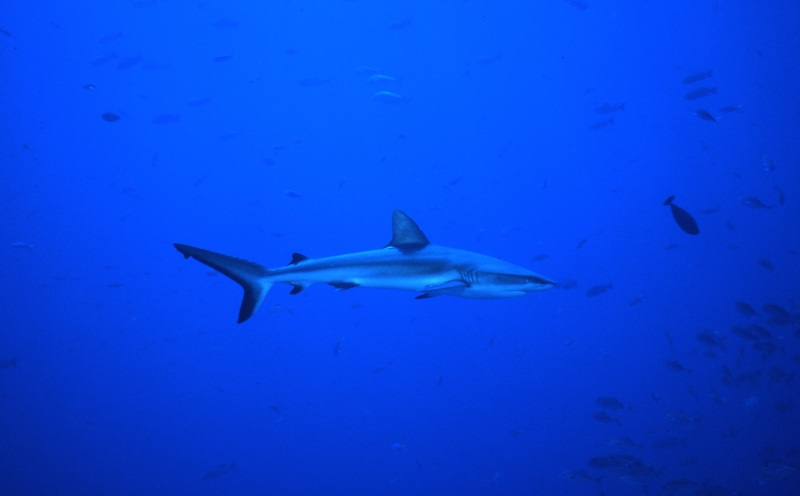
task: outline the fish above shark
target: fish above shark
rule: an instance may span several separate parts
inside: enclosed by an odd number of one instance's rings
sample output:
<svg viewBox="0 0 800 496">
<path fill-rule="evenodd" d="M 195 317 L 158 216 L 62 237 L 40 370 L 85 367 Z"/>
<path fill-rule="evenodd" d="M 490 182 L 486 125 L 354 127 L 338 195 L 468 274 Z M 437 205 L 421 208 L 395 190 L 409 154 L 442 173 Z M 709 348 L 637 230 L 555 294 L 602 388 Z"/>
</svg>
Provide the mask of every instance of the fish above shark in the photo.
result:
<svg viewBox="0 0 800 496">
<path fill-rule="evenodd" d="M 420 293 L 415 299 L 423 299 L 444 295 L 476 299 L 492 299 L 524 296 L 528 293 L 550 289 L 556 284 L 545 277 L 511 263 L 473 252 L 433 245 L 414 221 L 400 210 L 394 210 L 392 219 L 393 237 L 389 244 L 381 249 L 315 259 L 295 253 L 287 266 L 271 269 L 253 262 L 182 244 L 174 244 L 175 248 L 187 258 L 191 257 L 231 278 L 243 287 L 244 295 L 237 322 L 242 323 L 249 319 L 260 306 L 273 284 L 284 283 L 292 285 L 291 294 L 298 294 L 311 284 L 326 283 L 341 291 L 357 287 L 405 290 Z"/>
</svg>

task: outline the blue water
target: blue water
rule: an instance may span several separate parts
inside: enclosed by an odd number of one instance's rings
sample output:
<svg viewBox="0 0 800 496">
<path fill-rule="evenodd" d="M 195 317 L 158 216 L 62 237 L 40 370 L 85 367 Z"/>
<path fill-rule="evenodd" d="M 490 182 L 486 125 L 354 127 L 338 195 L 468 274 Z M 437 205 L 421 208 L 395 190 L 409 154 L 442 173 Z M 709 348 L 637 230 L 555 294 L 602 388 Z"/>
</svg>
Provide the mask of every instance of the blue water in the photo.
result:
<svg viewBox="0 0 800 496">
<path fill-rule="evenodd" d="M 0 5 L 0 254 L 0 495 L 202 494 L 751 495 L 800 494 L 800 339 L 800 202 L 800 85 L 800 5 L 795 2 L 632 2 L 560 0 L 537 2 L 222 2 L 218 1 L 32 2 L 9 0 Z M 380 248 L 390 240 L 392 210 L 405 210 L 433 243 L 498 257 L 558 281 L 556 288 L 514 299 L 474 300 L 446 297 L 416 300 L 410 292 L 313 286 L 296 296 L 278 284 L 251 320 L 235 324 L 242 291 L 234 282 L 174 250 L 172 242 L 191 244 L 276 267 L 287 264 L 295 251 L 314 258 Z M 698 222 L 699 235 L 685 234 L 662 202 L 670 196 Z M 686 85 L 683 78 L 711 70 L 713 76 Z M 385 85 L 369 83 L 373 73 L 394 78 Z M 747 318 L 734 302 L 749 304 L 758 314 Z M 622 407 L 602 406 L 602 398 L 618 400 Z M 712 93 L 686 100 L 699 87 Z"/>
</svg>

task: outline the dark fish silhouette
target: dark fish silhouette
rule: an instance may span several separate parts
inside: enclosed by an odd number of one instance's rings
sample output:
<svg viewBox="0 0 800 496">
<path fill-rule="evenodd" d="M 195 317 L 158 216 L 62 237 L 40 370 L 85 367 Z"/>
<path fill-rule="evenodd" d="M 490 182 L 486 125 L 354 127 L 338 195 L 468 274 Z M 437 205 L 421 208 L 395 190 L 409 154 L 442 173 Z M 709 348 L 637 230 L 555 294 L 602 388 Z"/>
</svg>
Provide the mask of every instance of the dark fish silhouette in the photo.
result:
<svg viewBox="0 0 800 496">
<path fill-rule="evenodd" d="M 102 119 L 108 122 L 114 122 L 120 119 L 120 116 L 112 112 L 106 112 L 101 115 Z"/>
<path fill-rule="evenodd" d="M 625 104 L 624 102 L 620 104 L 612 104 L 604 103 L 602 106 L 595 108 L 595 111 L 600 114 L 605 114 L 614 113 L 620 111 L 625 111 Z"/>
<path fill-rule="evenodd" d="M 91 66 L 98 67 L 104 65 L 112 60 L 117 58 L 116 52 L 112 52 L 112 53 L 102 56 L 96 59 L 91 62 Z"/>
<path fill-rule="evenodd" d="M 699 229 L 695 220 L 690 214 L 683 209 L 673 204 L 674 194 L 666 200 L 663 205 L 669 205 L 673 216 L 676 222 L 682 230 L 688 234 L 695 235 L 699 234 Z"/>
<path fill-rule="evenodd" d="M 597 285 L 593 286 L 587 290 L 586 295 L 588 297 L 594 297 L 599 295 L 613 288 L 612 282 L 604 285 Z"/>
<path fill-rule="evenodd" d="M 683 79 L 683 84 L 692 84 L 700 81 L 705 79 L 713 77 L 713 70 L 707 70 L 709 71 L 693 73 L 687 76 Z"/>
<path fill-rule="evenodd" d="M 595 123 L 590 126 L 589 127 L 590 130 L 598 130 L 603 128 L 609 125 L 613 125 L 614 123 L 614 118 L 609 118 L 611 119 L 607 119 L 599 121 Z"/>
<path fill-rule="evenodd" d="M 754 209 L 772 209 L 775 205 L 768 205 L 764 204 L 761 200 L 756 197 L 748 196 L 741 200 L 742 204 Z"/>
<path fill-rule="evenodd" d="M 160 125 L 180 122 L 180 116 L 177 114 L 161 114 L 152 119 L 151 123 L 153 124 Z"/>
<path fill-rule="evenodd" d="M 713 94 L 717 93 L 717 87 L 708 88 L 710 87 L 701 87 L 688 92 L 684 97 L 687 100 L 694 100 Z"/>
<path fill-rule="evenodd" d="M 753 317 L 758 315 L 757 311 L 753 307 L 747 303 L 742 301 L 735 301 L 735 308 L 737 312 L 746 317 Z"/>
<path fill-rule="evenodd" d="M 711 122 L 717 122 L 717 119 L 705 109 L 699 108 L 694 111 L 695 114 L 702 119 Z"/>
<path fill-rule="evenodd" d="M 718 110 L 722 113 L 731 113 L 738 112 L 742 110 L 742 106 L 740 105 L 729 105 L 721 108 Z"/>
<path fill-rule="evenodd" d="M 237 471 L 236 463 L 234 460 L 229 467 L 227 464 L 222 464 L 219 466 L 210 470 L 203 476 L 203 480 L 212 480 L 220 477 L 232 471 Z"/>
<path fill-rule="evenodd" d="M 0 369 L 15 367 L 17 366 L 17 359 L 15 358 L 13 359 L 4 359 L 0 360 Z"/>
<path fill-rule="evenodd" d="M 142 56 L 137 54 L 136 56 L 132 56 L 124 58 L 120 62 L 116 67 L 117 70 L 126 70 L 131 68 L 138 64 L 142 61 Z"/>
</svg>

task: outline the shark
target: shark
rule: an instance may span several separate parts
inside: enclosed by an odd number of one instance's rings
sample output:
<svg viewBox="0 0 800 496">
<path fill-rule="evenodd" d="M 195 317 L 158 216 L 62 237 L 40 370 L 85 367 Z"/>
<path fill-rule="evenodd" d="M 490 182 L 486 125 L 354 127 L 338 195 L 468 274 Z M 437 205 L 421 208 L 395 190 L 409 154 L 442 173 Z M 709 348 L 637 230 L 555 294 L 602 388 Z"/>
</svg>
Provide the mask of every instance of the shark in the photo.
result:
<svg viewBox="0 0 800 496">
<path fill-rule="evenodd" d="M 246 322 L 257 310 L 274 284 L 285 283 L 292 286 L 290 294 L 298 294 L 311 285 L 317 283 L 329 284 L 339 291 L 358 287 L 403 290 L 420 293 L 415 299 L 425 299 L 444 295 L 476 299 L 490 299 L 520 297 L 532 292 L 546 290 L 555 286 L 554 281 L 522 267 L 482 254 L 432 244 L 414 221 L 402 211 L 394 210 L 392 217 L 392 239 L 386 246 L 380 249 L 314 259 L 295 252 L 287 266 L 271 269 L 254 262 L 175 242 L 174 247 L 187 259 L 192 258 L 220 272 L 242 286 L 244 292 L 237 323 Z"/>
</svg>

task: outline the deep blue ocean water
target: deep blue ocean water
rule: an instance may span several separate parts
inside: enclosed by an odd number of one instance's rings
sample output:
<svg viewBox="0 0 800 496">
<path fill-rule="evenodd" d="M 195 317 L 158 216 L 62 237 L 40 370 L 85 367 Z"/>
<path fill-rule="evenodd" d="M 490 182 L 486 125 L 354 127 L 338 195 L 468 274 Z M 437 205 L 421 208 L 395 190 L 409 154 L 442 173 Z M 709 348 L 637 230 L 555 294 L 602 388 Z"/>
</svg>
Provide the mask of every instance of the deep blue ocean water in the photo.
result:
<svg viewBox="0 0 800 496">
<path fill-rule="evenodd" d="M 1 495 L 269 494 L 274 495 L 519 495 L 800 495 L 800 263 L 800 63 L 800 4 L 788 1 L 625 2 L 596 0 L 395 2 L 341 1 L 234 2 L 204 1 L 28 2 L 9 0 L 0 4 L 0 474 Z M 557 287 L 520 298 L 481 300 L 441 297 L 416 301 L 412 292 L 314 285 L 297 295 L 277 284 L 250 321 L 235 323 L 242 292 L 233 281 L 176 251 L 171 243 L 186 243 L 279 268 L 297 251 L 314 258 L 375 249 L 389 242 L 394 209 L 409 214 L 433 243 L 498 257 L 551 278 Z M 698 235 L 685 234 L 664 202 L 670 195 L 699 225 Z"/>
</svg>

